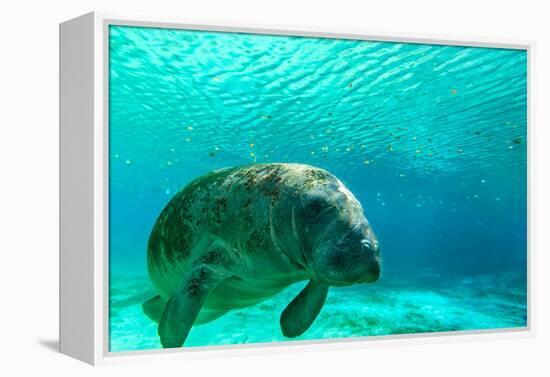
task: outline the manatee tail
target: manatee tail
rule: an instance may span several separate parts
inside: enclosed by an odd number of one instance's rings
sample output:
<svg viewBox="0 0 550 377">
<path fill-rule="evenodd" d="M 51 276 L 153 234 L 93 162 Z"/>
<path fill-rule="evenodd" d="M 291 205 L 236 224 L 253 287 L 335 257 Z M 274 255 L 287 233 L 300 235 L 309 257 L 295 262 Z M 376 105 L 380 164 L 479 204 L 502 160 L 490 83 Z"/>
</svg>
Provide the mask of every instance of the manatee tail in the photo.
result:
<svg viewBox="0 0 550 377">
<path fill-rule="evenodd" d="M 159 322 L 166 304 L 166 302 L 158 295 L 146 301 L 142 305 L 143 311 L 150 319 L 158 323 Z"/>
</svg>

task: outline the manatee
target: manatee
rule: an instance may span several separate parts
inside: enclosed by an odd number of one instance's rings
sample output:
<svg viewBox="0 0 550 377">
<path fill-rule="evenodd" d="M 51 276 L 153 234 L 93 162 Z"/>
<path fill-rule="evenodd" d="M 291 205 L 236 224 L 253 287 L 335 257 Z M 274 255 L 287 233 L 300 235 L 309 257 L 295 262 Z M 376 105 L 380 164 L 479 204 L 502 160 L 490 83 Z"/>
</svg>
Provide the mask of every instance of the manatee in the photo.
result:
<svg viewBox="0 0 550 377">
<path fill-rule="evenodd" d="M 310 165 L 274 163 L 221 169 L 195 179 L 174 196 L 162 211 L 153 228 L 148 242 L 147 263 L 150 279 L 158 295 L 143 303 L 143 311 L 158 324 L 158 332 L 162 347 L 182 347 L 192 326 L 212 321 L 233 309 L 251 306 L 271 297 L 296 282 L 308 280 L 307 286 L 285 307 L 280 317 L 280 326 L 285 337 L 294 338 L 304 333 L 312 324 L 321 310 L 330 286 L 338 287 L 361 283 L 372 283 L 379 279 L 381 268 L 379 244 L 359 202 L 340 180 L 325 170 Z"/>
</svg>

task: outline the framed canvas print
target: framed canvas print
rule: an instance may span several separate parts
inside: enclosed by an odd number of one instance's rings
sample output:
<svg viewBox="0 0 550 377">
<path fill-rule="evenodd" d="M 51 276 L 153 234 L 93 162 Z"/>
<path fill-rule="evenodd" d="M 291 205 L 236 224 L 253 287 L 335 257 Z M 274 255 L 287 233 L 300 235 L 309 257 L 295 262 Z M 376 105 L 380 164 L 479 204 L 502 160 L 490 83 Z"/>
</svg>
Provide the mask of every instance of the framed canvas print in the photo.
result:
<svg viewBox="0 0 550 377">
<path fill-rule="evenodd" d="M 60 351 L 90 363 L 170 354 L 177 357 L 206 353 L 267 351 L 280 346 L 331 347 L 375 341 L 418 341 L 428 335 L 473 337 L 529 334 L 533 326 L 530 314 L 529 183 L 530 126 L 529 121 L 530 43 L 451 39 L 439 40 L 415 36 L 232 25 L 203 25 L 90 13 L 60 25 L 61 158 Z"/>
</svg>

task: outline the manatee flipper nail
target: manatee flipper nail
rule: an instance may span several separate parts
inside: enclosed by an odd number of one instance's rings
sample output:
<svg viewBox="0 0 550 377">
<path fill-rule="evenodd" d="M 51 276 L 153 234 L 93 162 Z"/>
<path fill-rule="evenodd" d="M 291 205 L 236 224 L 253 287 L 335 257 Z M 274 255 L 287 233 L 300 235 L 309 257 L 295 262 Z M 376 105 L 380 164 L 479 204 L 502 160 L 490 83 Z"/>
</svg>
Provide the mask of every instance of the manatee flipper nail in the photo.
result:
<svg viewBox="0 0 550 377">
<path fill-rule="evenodd" d="M 328 284 L 310 280 L 306 286 L 290 303 L 283 311 L 280 319 L 280 323 L 283 334 L 287 337 L 292 338 L 299 336 L 305 332 L 311 325 L 318 315 L 325 301 L 329 288 Z"/>
<path fill-rule="evenodd" d="M 194 322 L 197 317 L 206 298 L 211 290 L 222 280 L 222 276 L 209 266 L 201 265 L 193 269 L 183 278 L 175 292 L 166 305 L 160 320 L 158 330 L 162 346 L 165 348 L 173 348 L 182 346 L 189 333 Z"/>
<path fill-rule="evenodd" d="M 158 323 L 159 322 L 166 304 L 166 302 L 158 295 L 144 302 L 142 306 L 144 313 L 152 320 Z"/>
</svg>

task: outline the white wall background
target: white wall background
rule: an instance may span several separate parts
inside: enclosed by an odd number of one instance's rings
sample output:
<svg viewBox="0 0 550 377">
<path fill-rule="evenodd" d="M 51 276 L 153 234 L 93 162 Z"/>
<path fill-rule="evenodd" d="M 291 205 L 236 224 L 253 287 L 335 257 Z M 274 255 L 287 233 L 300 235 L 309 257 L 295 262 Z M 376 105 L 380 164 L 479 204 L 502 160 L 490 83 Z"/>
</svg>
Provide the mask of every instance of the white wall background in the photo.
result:
<svg viewBox="0 0 550 377">
<path fill-rule="evenodd" d="M 466 376 L 491 375 L 537 376 L 550 375 L 549 280 L 549 181 L 548 170 L 550 137 L 548 129 L 550 92 L 550 10 L 544 7 L 545 1 L 498 1 L 464 0 L 458 1 L 394 0 L 360 1 L 343 0 L 325 1 L 274 0 L 268 2 L 240 0 L 200 1 L 170 0 L 104 0 L 56 1 L 6 0 L 1 3 L 0 110 L 0 220 L 0 374 L 5 376 L 46 374 L 131 376 L 152 375 L 204 376 L 215 375 L 263 376 L 300 375 L 383 375 Z M 537 336 L 529 339 L 467 341 L 369 348 L 348 351 L 314 352 L 239 358 L 230 358 L 92 368 L 54 352 L 57 345 L 58 316 L 58 23 L 91 10 L 99 10 L 166 17 L 178 17 L 200 21 L 238 21 L 355 28 L 376 31 L 430 33 L 442 35 L 533 39 L 537 42 L 533 97 L 533 121 L 536 128 L 537 196 L 533 202 L 536 212 L 536 233 L 533 244 L 537 253 Z"/>
</svg>

